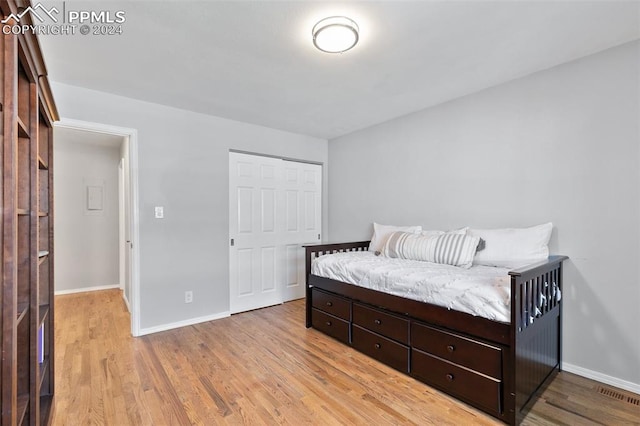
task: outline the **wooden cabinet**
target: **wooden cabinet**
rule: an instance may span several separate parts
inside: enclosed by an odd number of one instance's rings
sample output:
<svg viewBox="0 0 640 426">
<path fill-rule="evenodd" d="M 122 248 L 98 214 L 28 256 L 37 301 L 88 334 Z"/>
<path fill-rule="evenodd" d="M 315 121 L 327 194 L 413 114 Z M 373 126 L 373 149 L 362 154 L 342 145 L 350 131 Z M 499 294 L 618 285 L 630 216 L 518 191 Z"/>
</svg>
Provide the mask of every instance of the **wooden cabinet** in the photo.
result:
<svg viewBox="0 0 640 426">
<path fill-rule="evenodd" d="M 408 373 L 409 369 L 409 320 L 376 308 L 359 303 L 353 302 L 353 315 L 352 346 L 362 352 L 398 370 Z"/>
<path fill-rule="evenodd" d="M 313 327 L 342 342 L 348 344 L 350 341 L 350 323 L 337 317 L 335 317 L 320 310 L 314 308 L 313 313 L 313 318 L 312 323 Z"/>
<path fill-rule="evenodd" d="M 504 390 L 505 347 L 464 334 L 450 331 L 386 309 L 313 287 L 311 291 L 311 326 L 351 346 L 361 352 L 381 362 L 461 399 L 495 416 L 500 416 L 503 411 L 505 395 Z"/>
<path fill-rule="evenodd" d="M 313 292 L 313 316 L 312 323 L 313 327 L 347 344 L 351 341 L 350 337 L 351 301 L 339 296 L 334 295 L 329 293 L 314 289 Z"/>
<path fill-rule="evenodd" d="M 411 349 L 412 365 L 411 374 L 422 381 L 485 410 L 497 415 L 501 410 L 501 381 L 481 374 L 458 365 L 415 349 Z"/>
<path fill-rule="evenodd" d="M 501 412 L 502 390 L 502 362 L 503 350 L 498 346 L 417 322 L 412 322 L 411 326 L 412 358 L 411 374 L 423 381 L 484 409 L 496 415 Z"/>
<path fill-rule="evenodd" d="M 0 97 L 2 118 L 0 122 L 2 169 L 0 178 L 2 182 L 2 285 L 0 289 L 2 358 L 0 367 L 2 425 L 34 425 L 47 424 L 54 390 L 53 281 L 52 123 L 57 117 L 37 39 L 33 34 L 6 34 L 2 33 L 0 45 L 4 55 L 0 58 L 1 92 Z M 0 7 L 3 18 L 17 13 L 26 5 L 15 1 L 2 1 Z M 21 20 L 21 24 L 30 23 L 30 17 L 27 13 Z"/>
<path fill-rule="evenodd" d="M 313 291 L 313 308 L 321 310 L 346 321 L 351 321 L 351 301 L 339 296 L 335 295 L 315 289 Z"/>
<path fill-rule="evenodd" d="M 382 335 L 406 345 L 409 345 L 409 320 L 369 306 L 359 303 L 354 303 L 353 308 L 353 323 L 357 325 L 370 330 L 378 334 Z"/>
<path fill-rule="evenodd" d="M 502 351 L 500 347 L 463 336 L 459 334 L 432 327 L 414 321 L 411 326 L 412 347 L 418 349 L 443 359 L 466 367 L 497 379 L 502 379 Z"/>
<path fill-rule="evenodd" d="M 379 334 L 353 324 L 352 337 L 352 346 L 356 349 L 392 367 L 405 373 L 409 373 L 409 347 Z"/>
</svg>

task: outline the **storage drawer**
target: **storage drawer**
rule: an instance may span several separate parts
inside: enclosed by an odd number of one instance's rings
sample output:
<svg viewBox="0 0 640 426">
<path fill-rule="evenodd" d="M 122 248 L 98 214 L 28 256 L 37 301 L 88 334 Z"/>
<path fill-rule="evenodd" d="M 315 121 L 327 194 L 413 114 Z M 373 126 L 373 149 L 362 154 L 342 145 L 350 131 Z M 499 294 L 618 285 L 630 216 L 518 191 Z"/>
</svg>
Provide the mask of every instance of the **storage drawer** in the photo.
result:
<svg viewBox="0 0 640 426">
<path fill-rule="evenodd" d="M 313 288 L 312 291 L 312 306 L 317 309 L 321 310 L 339 318 L 349 321 L 351 320 L 351 302 L 347 299 Z"/>
<path fill-rule="evenodd" d="M 404 344 L 408 345 L 409 341 L 409 320 L 401 318 L 374 308 L 355 303 L 353 305 L 353 323 L 382 335 L 398 341 Z"/>
<path fill-rule="evenodd" d="M 369 331 L 354 324 L 352 331 L 352 346 L 358 350 L 396 369 L 406 373 L 409 371 L 409 348 L 392 340 L 385 337 Z"/>
<path fill-rule="evenodd" d="M 495 414 L 500 414 L 501 410 L 500 404 L 501 398 L 501 381 L 472 371 L 415 349 L 411 350 L 411 374 L 419 379 L 452 395 L 456 396 Z"/>
<path fill-rule="evenodd" d="M 325 313 L 317 309 L 312 309 L 312 326 L 318 330 L 347 344 L 349 344 L 349 330 L 350 324 L 346 321 Z"/>
<path fill-rule="evenodd" d="M 502 351 L 499 347 L 434 328 L 412 321 L 411 330 L 411 346 L 439 357 L 469 368 L 497 379 L 502 379 Z"/>
</svg>

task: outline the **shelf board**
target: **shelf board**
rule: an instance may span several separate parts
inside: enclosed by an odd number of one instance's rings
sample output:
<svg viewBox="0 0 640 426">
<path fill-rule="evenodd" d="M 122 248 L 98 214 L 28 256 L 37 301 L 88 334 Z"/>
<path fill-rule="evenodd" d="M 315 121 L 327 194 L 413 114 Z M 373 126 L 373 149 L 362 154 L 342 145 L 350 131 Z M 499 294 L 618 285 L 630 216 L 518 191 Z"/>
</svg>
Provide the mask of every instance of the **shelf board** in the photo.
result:
<svg viewBox="0 0 640 426">
<path fill-rule="evenodd" d="M 47 256 L 49 255 L 49 251 L 47 250 L 42 250 L 38 252 L 38 258 L 42 258 Z"/>
<path fill-rule="evenodd" d="M 41 424 L 47 424 L 47 418 L 48 420 L 51 408 L 53 396 L 49 394 L 40 396 L 40 418 L 39 420 Z"/>
<path fill-rule="evenodd" d="M 48 170 L 48 166 L 44 161 L 40 155 L 38 155 L 38 161 L 39 169 L 42 170 Z"/>
<path fill-rule="evenodd" d="M 46 318 L 49 313 L 49 304 L 44 304 L 39 306 L 39 327 L 40 327 Z"/>
<path fill-rule="evenodd" d="M 45 356 L 43 363 L 39 365 L 40 371 L 38 387 L 38 393 L 39 395 L 42 387 L 42 384 L 46 374 L 49 372 L 47 372 L 49 365 L 49 357 Z"/>
<path fill-rule="evenodd" d="M 16 412 L 18 421 L 17 424 L 19 425 L 23 424 L 24 419 L 28 408 L 29 402 L 29 393 L 21 395 L 18 395 L 17 399 L 17 403 Z"/>
<path fill-rule="evenodd" d="M 27 313 L 29 309 L 29 305 L 25 303 L 26 304 L 19 304 L 18 307 L 17 319 L 16 323 L 18 324 L 25 318 Z"/>
<path fill-rule="evenodd" d="M 38 214 L 39 217 L 47 217 L 48 215 L 48 213 L 47 212 L 39 211 Z"/>
<path fill-rule="evenodd" d="M 18 208 L 16 211 L 18 216 L 28 216 L 30 214 L 30 210 L 26 209 L 22 209 Z"/>
<path fill-rule="evenodd" d="M 27 138 L 29 137 L 29 133 L 28 128 L 19 116 L 17 118 L 18 127 L 18 131 L 19 137 L 23 137 Z"/>
</svg>

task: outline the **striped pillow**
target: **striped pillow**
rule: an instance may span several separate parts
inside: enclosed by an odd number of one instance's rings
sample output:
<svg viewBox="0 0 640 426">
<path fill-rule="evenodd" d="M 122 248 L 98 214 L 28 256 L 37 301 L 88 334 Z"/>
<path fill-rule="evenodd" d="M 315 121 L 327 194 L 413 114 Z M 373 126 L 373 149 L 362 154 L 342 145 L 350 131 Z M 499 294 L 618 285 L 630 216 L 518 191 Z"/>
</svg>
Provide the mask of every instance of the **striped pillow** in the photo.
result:
<svg viewBox="0 0 640 426">
<path fill-rule="evenodd" d="M 385 256 L 395 258 L 416 260 L 453 265 L 465 268 L 469 268 L 472 264 L 480 238 L 463 234 L 446 233 L 438 236 L 425 236 L 403 232 L 394 232 L 388 236 L 381 253 Z"/>
</svg>

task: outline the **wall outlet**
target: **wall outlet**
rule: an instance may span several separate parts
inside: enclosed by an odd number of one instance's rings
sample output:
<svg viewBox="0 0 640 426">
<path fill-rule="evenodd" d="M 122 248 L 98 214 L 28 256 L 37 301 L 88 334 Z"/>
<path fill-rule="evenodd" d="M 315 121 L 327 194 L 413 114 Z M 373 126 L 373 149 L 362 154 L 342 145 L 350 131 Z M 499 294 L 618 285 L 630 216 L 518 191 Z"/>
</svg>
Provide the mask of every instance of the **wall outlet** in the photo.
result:
<svg viewBox="0 0 640 426">
<path fill-rule="evenodd" d="M 192 303 L 193 301 L 193 292 L 191 291 L 185 291 L 184 302 L 187 303 Z"/>
</svg>

